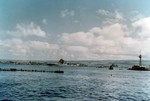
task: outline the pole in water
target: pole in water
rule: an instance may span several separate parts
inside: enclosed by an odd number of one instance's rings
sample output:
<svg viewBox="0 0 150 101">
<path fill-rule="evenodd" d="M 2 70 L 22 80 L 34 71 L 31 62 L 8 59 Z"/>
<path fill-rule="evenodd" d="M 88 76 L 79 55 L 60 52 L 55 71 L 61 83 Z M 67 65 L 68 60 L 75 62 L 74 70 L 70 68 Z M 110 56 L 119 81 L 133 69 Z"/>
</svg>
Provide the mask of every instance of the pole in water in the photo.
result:
<svg viewBox="0 0 150 101">
<path fill-rule="evenodd" d="M 140 58 L 139 62 L 139 66 L 142 66 L 142 59 L 141 50 L 140 53 L 139 58 Z"/>
</svg>

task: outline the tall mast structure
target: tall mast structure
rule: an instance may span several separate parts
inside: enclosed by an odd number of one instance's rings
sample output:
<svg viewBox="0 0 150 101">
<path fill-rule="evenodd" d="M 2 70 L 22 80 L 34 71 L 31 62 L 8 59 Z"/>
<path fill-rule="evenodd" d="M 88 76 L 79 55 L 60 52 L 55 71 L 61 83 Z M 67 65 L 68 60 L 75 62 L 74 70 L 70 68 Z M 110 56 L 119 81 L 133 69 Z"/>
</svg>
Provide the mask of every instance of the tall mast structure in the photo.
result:
<svg viewBox="0 0 150 101">
<path fill-rule="evenodd" d="M 139 58 L 140 58 L 139 62 L 139 66 L 142 66 L 142 59 L 141 50 L 140 53 Z"/>
</svg>

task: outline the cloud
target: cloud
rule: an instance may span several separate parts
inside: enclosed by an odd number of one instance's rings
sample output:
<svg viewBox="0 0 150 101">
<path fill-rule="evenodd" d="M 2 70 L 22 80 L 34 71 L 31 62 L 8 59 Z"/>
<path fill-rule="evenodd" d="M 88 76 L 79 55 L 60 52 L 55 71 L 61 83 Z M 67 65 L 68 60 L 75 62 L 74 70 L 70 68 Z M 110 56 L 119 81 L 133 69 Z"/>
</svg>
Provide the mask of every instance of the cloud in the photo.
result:
<svg viewBox="0 0 150 101">
<path fill-rule="evenodd" d="M 137 33 L 137 35 L 141 38 L 146 38 L 146 39 L 150 37 L 150 17 L 144 17 L 146 18 L 141 18 L 141 19 L 134 22 L 132 24 L 134 28 L 135 33 Z"/>
<path fill-rule="evenodd" d="M 3 40 L 3 42 L 1 39 L 0 44 L 0 46 L 6 51 L 3 51 L 3 55 L 5 55 L 5 57 L 11 57 L 11 59 L 25 59 L 32 60 L 30 59 L 34 60 L 39 59 L 39 60 L 50 59 L 55 59 L 59 57 L 60 58 L 58 50 L 59 50 L 59 46 L 56 44 L 50 44 L 46 42 L 36 41 L 24 41 L 20 39 L 16 38 L 12 38 L 14 39 Z"/>
<path fill-rule="evenodd" d="M 63 33 L 60 40 L 67 44 L 80 45 L 90 45 L 92 42 L 91 38 L 94 36 L 90 33 L 81 32 L 77 32 L 75 33 L 70 33 L 72 34 L 67 33 Z"/>
<path fill-rule="evenodd" d="M 43 19 L 42 22 L 43 24 L 47 25 L 48 23 L 46 19 Z"/>
<path fill-rule="evenodd" d="M 101 42 L 106 42 L 102 40 L 104 40 L 107 39 L 109 43 L 110 40 L 118 40 L 118 38 L 120 38 L 124 37 L 125 34 L 126 36 L 126 32 L 125 32 L 127 29 L 125 25 L 122 25 L 118 23 L 115 24 L 111 25 L 100 28 L 101 27 L 95 27 L 91 29 L 87 32 L 79 32 L 68 34 L 70 33 L 63 33 L 60 40 L 61 40 L 65 43 L 68 44 L 72 43 L 71 44 L 77 45 L 81 44 L 79 45 L 85 45 L 89 46 L 95 44 L 102 44 L 100 43 L 104 44 Z M 98 41 L 101 40 L 100 42 Z"/>
<path fill-rule="evenodd" d="M 46 32 L 41 29 L 40 26 L 37 25 L 32 22 L 31 23 L 27 25 L 23 24 L 17 24 L 15 30 L 13 31 L 6 31 L 6 33 L 17 37 L 20 36 L 18 37 L 23 36 L 35 36 L 42 37 L 46 37 Z"/>
<path fill-rule="evenodd" d="M 103 24 L 109 24 L 118 23 L 125 20 L 124 15 L 120 12 L 118 10 L 110 11 L 102 9 L 99 9 L 95 12 L 101 16 L 99 17 L 104 17 Z"/>
<path fill-rule="evenodd" d="M 134 10 L 136 11 L 131 11 L 131 16 L 130 20 L 133 22 L 141 19 L 144 18 L 144 15 L 140 13 L 141 12 Z"/>
<path fill-rule="evenodd" d="M 63 33 L 60 38 L 62 44 L 65 44 L 67 48 L 66 52 L 71 54 L 70 55 L 74 58 L 96 59 L 96 60 L 99 59 L 133 59 L 137 55 L 139 50 L 140 50 L 141 44 L 138 40 L 133 38 L 127 34 L 129 31 L 129 30 L 126 25 L 115 23 L 116 24 L 109 25 L 102 27 L 95 27 L 91 28 L 88 32 L 84 32 L 68 33 Z M 70 46 L 71 48 L 71 49 L 69 48 Z M 74 50 L 76 51 L 73 51 Z"/>
<path fill-rule="evenodd" d="M 20 59 L 18 58 L 31 59 L 58 59 L 60 58 L 76 60 L 83 59 L 95 59 L 93 60 L 102 59 L 118 59 L 121 57 L 128 58 L 124 56 L 131 54 L 130 52 L 131 52 L 135 53 L 135 49 L 134 51 L 131 50 L 133 45 L 138 45 L 137 41 L 129 37 L 125 37 L 127 29 L 126 26 L 118 23 L 102 27 L 94 27 L 89 30 L 90 31 L 84 32 L 64 33 L 62 33 L 59 37 L 60 43 L 58 44 L 51 44 L 47 42 L 35 41 L 26 41 L 16 38 L 11 39 L 2 41 L 1 39 L 0 43 L 4 50 L 7 50 L 3 53 L 8 55 Z"/>
<path fill-rule="evenodd" d="M 106 10 L 102 9 L 98 9 L 96 12 L 96 13 L 107 16 L 108 14 L 109 16 L 110 12 Z"/>
<path fill-rule="evenodd" d="M 75 14 L 76 13 L 72 10 L 71 12 L 71 10 L 69 11 L 68 9 L 64 9 L 66 10 L 61 11 L 61 17 L 63 17 L 63 18 L 67 16 L 74 16 Z"/>
<path fill-rule="evenodd" d="M 136 37 L 131 37 L 133 36 L 131 35 L 135 33 L 128 34 L 130 32 L 131 32 L 129 28 L 124 24 L 118 23 L 113 23 L 115 24 L 108 25 L 101 27 L 94 27 L 85 32 L 84 31 L 71 33 L 62 33 L 58 38 L 59 44 L 53 44 L 46 42 L 42 41 L 28 40 L 28 41 L 17 38 L 14 38 L 6 40 L 0 40 L 0 45 L 1 47 L 0 52 L 12 58 L 17 59 L 34 59 L 32 60 L 38 59 L 42 60 L 55 59 L 63 58 L 67 60 L 91 60 L 118 59 L 138 59 L 137 55 L 138 55 L 141 48 L 142 48 L 142 54 L 143 54 L 145 58 L 146 58 L 150 57 L 146 54 L 150 54 L 150 47 L 148 43 L 150 43 L 150 36 L 147 36 L 147 38 L 143 40 L 140 40 Z M 148 26 L 149 18 L 145 18 L 139 20 L 135 22 L 133 22 L 133 29 L 136 30 L 136 28 L 144 26 Z M 143 29 L 146 30 L 148 29 Z"/>
<path fill-rule="evenodd" d="M 150 41 L 150 33 L 149 35 L 150 29 L 150 17 L 145 17 L 139 18 L 135 20 L 131 20 L 131 22 L 126 22 L 126 18 L 125 17 L 122 13 L 117 10 L 116 10 L 112 12 L 106 10 L 100 9 L 96 12 L 105 18 L 104 19 L 103 22 L 108 23 L 100 27 L 98 26 L 90 28 L 86 31 L 71 32 L 61 33 L 57 38 L 53 44 L 47 41 L 42 41 L 35 38 L 36 40 L 31 39 L 33 38 L 26 40 L 31 36 L 46 37 L 46 32 L 41 29 L 41 27 L 32 22 L 28 24 L 17 24 L 14 30 L 9 31 L 5 31 L 5 33 L 13 35 L 13 37 L 8 37 L 8 39 L 6 39 L 0 40 L 0 47 L 1 45 L 0 53 L 1 53 L 3 57 L 10 57 L 14 59 L 38 59 L 43 60 L 54 59 L 52 60 L 63 58 L 67 60 L 95 60 L 114 59 L 112 60 L 119 59 L 138 59 L 138 55 L 141 49 L 142 49 L 142 53 L 143 57 L 149 59 L 150 57 L 150 45 L 149 47 Z M 74 16 L 74 11 L 64 10 L 64 13 L 62 10 L 62 17 L 73 16 Z M 81 22 L 77 20 L 73 20 L 76 24 L 81 23 Z M 47 24 L 47 20 L 43 19 L 43 24 Z M 129 27 L 127 23 L 131 23 Z M 135 12 L 136 14 L 135 15 L 139 13 L 140 12 Z M 26 36 L 29 36 L 26 38 L 22 38 Z"/>
<path fill-rule="evenodd" d="M 10 58 L 10 59 L 14 56 L 19 57 L 17 56 L 25 57 L 27 52 L 26 50 L 26 46 L 24 45 L 22 40 L 14 38 L 13 39 L 9 40 L 11 39 L 7 40 L 3 40 L 3 42 L 1 39 L 1 46 L 4 51 L 3 52 L 4 57 Z"/>
<path fill-rule="evenodd" d="M 115 18 L 121 20 L 125 19 L 123 18 L 123 14 L 119 12 L 116 10 L 115 13 Z"/>
<path fill-rule="evenodd" d="M 82 23 L 80 21 L 76 20 L 72 21 L 77 24 L 79 24 L 79 26 L 82 26 Z"/>
<path fill-rule="evenodd" d="M 75 52 L 83 53 L 88 51 L 88 48 L 80 46 L 70 46 L 66 48 L 66 49 L 70 51 Z"/>
</svg>

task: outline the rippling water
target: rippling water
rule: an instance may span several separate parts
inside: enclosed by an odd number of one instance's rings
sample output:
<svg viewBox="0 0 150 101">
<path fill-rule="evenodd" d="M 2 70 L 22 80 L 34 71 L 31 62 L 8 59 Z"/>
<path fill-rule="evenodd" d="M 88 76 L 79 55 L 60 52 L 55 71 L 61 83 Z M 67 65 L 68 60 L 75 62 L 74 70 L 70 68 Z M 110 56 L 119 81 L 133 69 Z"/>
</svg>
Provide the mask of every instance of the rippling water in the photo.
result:
<svg viewBox="0 0 150 101">
<path fill-rule="evenodd" d="M 95 68 L 94 66 L 90 67 L 58 67 L 38 66 L 18 65 L 2 64 L 1 63 L 0 68 L 10 68 L 14 67 L 16 68 L 31 69 L 54 70 L 55 70 L 59 69 L 64 70 L 64 74 L 45 73 L 29 72 L 5 72 L 1 71 L 0 74 L 0 100 L 24 101 L 47 101 L 51 100 L 62 101 L 95 101 L 99 100 L 106 101 L 139 101 L 143 100 L 146 101 L 150 101 L 150 72 L 148 71 L 133 71 L 127 70 L 128 66 L 132 65 L 138 61 L 126 62 L 128 61 L 117 61 L 118 67 L 114 68 L 114 70 L 108 70 L 108 68 Z M 88 64 L 95 64 L 95 66 L 100 65 L 108 65 L 113 61 L 103 61 L 99 62 L 85 62 Z M 150 62 L 145 62 L 145 65 L 148 65 Z"/>
</svg>

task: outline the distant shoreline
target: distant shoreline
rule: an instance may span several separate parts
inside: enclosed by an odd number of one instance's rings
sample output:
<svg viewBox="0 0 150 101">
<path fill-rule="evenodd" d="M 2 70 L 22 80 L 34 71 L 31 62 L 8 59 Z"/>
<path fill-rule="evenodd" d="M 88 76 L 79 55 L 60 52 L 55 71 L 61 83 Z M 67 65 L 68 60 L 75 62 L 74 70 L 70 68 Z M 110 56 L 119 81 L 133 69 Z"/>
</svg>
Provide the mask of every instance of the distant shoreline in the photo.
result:
<svg viewBox="0 0 150 101">
<path fill-rule="evenodd" d="M 6 61 L 8 60 L 4 61 L 0 61 L 0 64 L 7 64 L 20 65 L 36 65 L 49 66 L 73 66 L 82 67 L 87 66 L 87 65 L 79 63 L 74 63 L 67 61 L 66 63 L 66 60 L 64 64 L 62 64 L 57 61 L 22 61 L 18 60 L 20 61 L 13 60 L 15 61 L 12 60 L 8 61 L 10 60 Z"/>
</svg>

